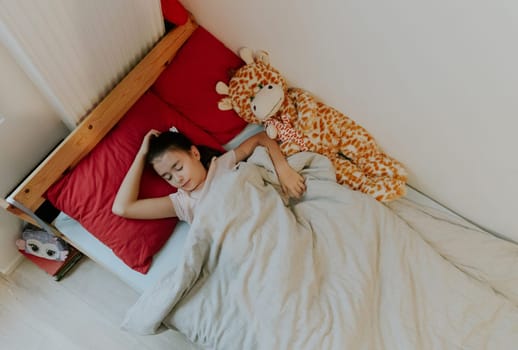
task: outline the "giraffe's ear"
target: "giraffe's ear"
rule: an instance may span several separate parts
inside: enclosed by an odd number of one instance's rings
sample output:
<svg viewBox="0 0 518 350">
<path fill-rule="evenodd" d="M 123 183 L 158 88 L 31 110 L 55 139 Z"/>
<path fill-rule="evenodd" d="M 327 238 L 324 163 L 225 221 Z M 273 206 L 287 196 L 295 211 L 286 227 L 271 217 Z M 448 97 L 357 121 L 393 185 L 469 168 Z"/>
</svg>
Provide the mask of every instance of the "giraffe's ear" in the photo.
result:
<svg viewBox="0 0 518 350">
<path fill-rule="evenodd" d="M 269 65 L 270 64 L 270 60 L 268 52 L 261 50 L 256 52 L 256 61 L 259 61 L 265 64 L 265 65 Z"/>
<path fill-rule="evenodd" d="M 216 92 L 221 95 L 229 95 L 229 89 L 228 85 L 221 81 L 218 81 L 216 85 Z"/>
<path fill-rule="evenodd" d="M 253 54 L 253 50 L 247 47 L 244 47 L 239 50 L 239 55 L 247 65 L 248 64 L 254 63 Z"/>
<path fill-rule="evenodd" d="M 223 97 L 218 103 L 218 108 L 223 111 L 233 110 L 232 103 L 230 97 Z"/>
</svg>

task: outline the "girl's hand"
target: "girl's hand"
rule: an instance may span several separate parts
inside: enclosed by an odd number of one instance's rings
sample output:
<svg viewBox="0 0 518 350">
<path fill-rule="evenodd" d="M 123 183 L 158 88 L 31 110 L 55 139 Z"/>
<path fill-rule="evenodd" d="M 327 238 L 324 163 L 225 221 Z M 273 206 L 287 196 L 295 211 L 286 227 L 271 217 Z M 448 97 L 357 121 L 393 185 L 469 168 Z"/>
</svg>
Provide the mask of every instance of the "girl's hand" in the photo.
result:
<svg viewBox="0 0 518 350">
<path fill-rule="evenodd" d="M 149 149 L 149 142 L 151 137 L 157 137 L 160 133 L 158 130 L 152 129 L 144 136 L 142 143 L 140 147 L 139 152 L 142 155 L 146 155 Z"/>
<path fill-rule="evenodd" d="M 306 190 L 306 186 L 303 177 L 297 172 L 288 165 L 278 170 L 278 174 L 281 185 L 283 192 L 289 195 L 289 197 L 295 198 L 299 199 L 304 194 Z"/>
</svg>

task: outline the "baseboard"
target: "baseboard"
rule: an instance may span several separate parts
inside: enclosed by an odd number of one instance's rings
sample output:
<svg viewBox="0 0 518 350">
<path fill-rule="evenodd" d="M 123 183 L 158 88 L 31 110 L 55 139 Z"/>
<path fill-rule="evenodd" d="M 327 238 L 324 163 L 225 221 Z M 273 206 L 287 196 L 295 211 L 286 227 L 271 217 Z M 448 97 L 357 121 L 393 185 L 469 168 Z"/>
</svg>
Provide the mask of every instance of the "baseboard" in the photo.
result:
<svg viewBox="0 0 518 350">
<path fill-rule="evenodd" d="M 24 258 L 24 256 L 20 254 L 18 254 L 4 270 L 3 268 L 0 272 L 1 274 L 6 276 L 10 275 L 23 260 Z"/>
</svg>

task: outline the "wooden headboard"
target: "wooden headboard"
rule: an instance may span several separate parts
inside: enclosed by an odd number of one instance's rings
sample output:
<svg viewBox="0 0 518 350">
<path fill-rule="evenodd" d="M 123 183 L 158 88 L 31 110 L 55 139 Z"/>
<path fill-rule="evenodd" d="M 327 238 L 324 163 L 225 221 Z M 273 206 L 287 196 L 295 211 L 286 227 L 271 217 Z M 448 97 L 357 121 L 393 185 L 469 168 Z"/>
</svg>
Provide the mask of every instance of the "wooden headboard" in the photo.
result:
<svg viewBox="0 0 518 350">
<path fill-rule="evenodd" d="M 27 211 L 34 213 L 45 201 L 44 195 L 48 188 L 63 176 L 65 172 L 73 168 L 84 156 L 88 154 L 103 137 L 111 130 L 130 108 L 150 87 L 174 57 L 176 53 L 197 27 L 195 22 L 191 17 L 185 24 L 177 27 L 164 36 L 155 46 L 113 89 L 56 148 L 7 198 L 0 200 L 0 205 L 9 212 L 24 220 L 39 225 L 32 216 L 28 215 Z"/>
</svg>

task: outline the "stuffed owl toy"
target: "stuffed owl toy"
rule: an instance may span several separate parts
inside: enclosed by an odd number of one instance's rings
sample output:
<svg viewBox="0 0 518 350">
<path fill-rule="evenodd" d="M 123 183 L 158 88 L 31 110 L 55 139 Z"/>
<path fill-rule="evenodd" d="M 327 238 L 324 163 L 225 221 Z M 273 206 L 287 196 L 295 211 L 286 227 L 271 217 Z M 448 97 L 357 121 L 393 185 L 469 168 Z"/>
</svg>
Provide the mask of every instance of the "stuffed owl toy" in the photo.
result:
<svg viewBox="0 0 518 350">
<path fill-rule="evenodd" d="M 61 239 L 43 230 L 36 227 L 27 227 L 22 233 L 22 238 L 16 241 L 16 246 L 21 250 L 32 255 L 51 260 L 63 261 L 67 258 L 69 251 L 67 243 Z"/>
<path fill-rule="evenodd" d="M 263 124 L 269 137 L 278 140 L 282 151 L 285 156 L 302 151 L 309 151 L 319 153 L 328 157 L 335 167 L 337 182 L 370 195 L 380 201 L 390 201 L 402 196 L 406 193 L 407 172 L 398 161 L 382 152 L 371 135 L 361 126 L 351 119 L 335 109 L 317 100 L 308 92 L 299 88 L 288 87 L 286 80 L 277 70 L 270 65 L 268 53 L 260 50 L 255 56 L 250 48 L 242 48 L 239 54 L 246 64 L 235 72 L 228 85 L 223 82 L 217 82 L 216 91 L 224 97 L 217 103 L 220 110 L 233 110 L 248 123 Z"/>
</svg>

